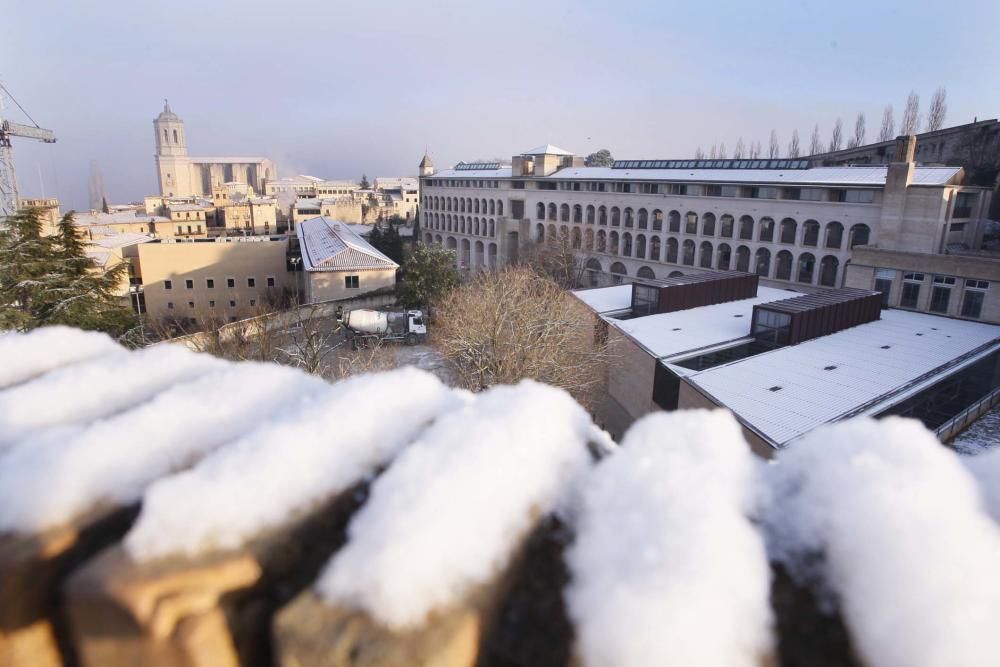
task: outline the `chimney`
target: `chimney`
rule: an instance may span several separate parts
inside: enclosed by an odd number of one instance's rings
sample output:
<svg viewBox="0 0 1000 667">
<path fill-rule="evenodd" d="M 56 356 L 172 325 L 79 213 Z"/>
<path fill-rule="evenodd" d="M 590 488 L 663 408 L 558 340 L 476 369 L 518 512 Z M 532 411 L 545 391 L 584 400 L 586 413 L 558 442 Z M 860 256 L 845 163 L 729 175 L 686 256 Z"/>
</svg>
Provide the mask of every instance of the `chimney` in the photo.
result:
<svg viewBox="0 0 1000 667">
<path fill-rule="evenodd" d="M 912 163 L 914 160 L 916 141 L 915 135 L 901 135 L 896 138 L 893 162 L 901 163 L 906 162 Z"/>
</svg>

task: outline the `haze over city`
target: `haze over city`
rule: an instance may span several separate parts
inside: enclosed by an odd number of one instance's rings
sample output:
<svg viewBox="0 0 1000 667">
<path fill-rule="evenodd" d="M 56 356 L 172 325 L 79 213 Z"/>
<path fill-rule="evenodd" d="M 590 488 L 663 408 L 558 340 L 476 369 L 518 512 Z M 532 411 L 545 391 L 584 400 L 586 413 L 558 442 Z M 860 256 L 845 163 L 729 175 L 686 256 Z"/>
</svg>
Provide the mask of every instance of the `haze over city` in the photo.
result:
<svg viewBox="0 0 1000 667">
<path fill-rule="evenodd" d="M 848 129 L 859 110 L 867 114 L 869 140 L 875 135 L 884 104 L 893 104 L 898 118 L 910 89 L 920 94 L 923 112 L 935 88 L 948 87 L 948 126 L 970 121 L 999 107 L 1000 89 L 982 83 L 994 80 L 998 49 L 992 32 L 1000 16 L 1000 4 L 986 0 L 963 3 L 960 11 L 942 12 L 939 3 L 783 2 L 729 4 L 664 2 L 354 3 L 309 1 L 288 5 L 177 2 L 166 5 L 114 1 L 92 4 L 17 1 L 4 12 L 9 29 L 0 45 L 0 79 L 39 124 L 57 132 L 55 146 L 22 142 L 15 147 L 23 196 L 58 196 L 67 208 L 87 208 L 89 163 L 96 162 L 113 201 L 136 200 L 156 188 L 151 123 L 166 99 L 186 122 L 192 154 L 268 155 L 277 161 L 282 176 L 306 172 L 330 179 L 413 173 L 426 145 L 437 165 L 502 156 L 548 141 L 583 154 L 607 147 L 618 158 L 687 157 L 717 141 L 732 147 L 740 136 L 766 144 L 772 126 L 784 148 L 795 128 L 805 142 L 817 122 L 825 141 L 838 115 Z M 26 121 L 14 107 L 7 116 Z"/>
</svg>

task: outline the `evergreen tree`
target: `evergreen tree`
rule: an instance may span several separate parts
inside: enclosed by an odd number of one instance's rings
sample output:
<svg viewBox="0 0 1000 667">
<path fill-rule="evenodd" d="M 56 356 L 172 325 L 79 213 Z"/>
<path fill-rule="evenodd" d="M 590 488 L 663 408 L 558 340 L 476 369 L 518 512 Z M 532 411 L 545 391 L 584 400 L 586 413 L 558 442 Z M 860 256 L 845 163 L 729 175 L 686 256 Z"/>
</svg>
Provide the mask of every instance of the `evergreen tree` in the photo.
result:
<svg viewBox="0 0 1000 667">
<path fill-rule="evenodd" d="M 430 305 L 457 287 L 460 281 L 460 275 L 456 267 L 456 253 L 436 245 L 419 244 L 415 247 L 402 266 L 402 281 L 396 288 L 403 307 L 409 308 Z"/>
<path fill-rule="evenodd" d="M 7 228 L 0 233 L 0 329 L 28 330 L 42 326 L 60 324 L 121 335 L 136 322 L 131 309 L 121 303 L 116 293 L 128 270 L 127 264 L 122 264 L 103 272 L 91 257 L 87 256 L 85 245 L 77 235 L 71 212 L 60 221 L 58 235 L 44 238 L 41 234 L 40 210 L 27 208 L 8 218 Z"/>
<path fill-rule="evenodd" d="M 102 212 L 106 214 L 110 212 L 106 197 L 107 196 L 102 196 Z"/>
<path fill-rule="evenodd" d="M 369 243 L 379 251 L 384 253 L 383 246 L 384 245 L 382 232 L 380 223 L 376 223 L 368 234 L 367 237 Z"/>
<path fill-rule="evenodd" d="M 402 265 L 403 259 L 403 242 L 396 225 L 390 221 L 387 229 L 383 235 L 383 245 L 382 252 L 396 262 Z"/>
<path fill-rule="evenodd" d="M 370 189 L 370 184 L 367 178 L 366 174 L 362 174 L 360 185 L 360 189 L 365 190 Z"/>
</svg>

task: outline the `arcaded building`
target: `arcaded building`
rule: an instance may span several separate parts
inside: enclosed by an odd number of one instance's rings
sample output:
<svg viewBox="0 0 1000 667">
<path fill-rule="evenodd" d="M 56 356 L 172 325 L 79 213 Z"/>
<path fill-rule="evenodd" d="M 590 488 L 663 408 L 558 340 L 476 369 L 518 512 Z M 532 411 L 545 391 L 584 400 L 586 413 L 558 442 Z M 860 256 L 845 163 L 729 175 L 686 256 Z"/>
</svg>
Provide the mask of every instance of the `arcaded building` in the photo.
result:
<svg viewBox="0 0 1000 667">
<path fill-rule="evenodd" d="M 513 156 L 510 166 L 498 163 L 461 164 L 436 173 L 429 161 L 421 162 L 421 240 L 455 250 L 460 267 L 472 270 L 515 262 L 521 245 L 562 238 L 579 252 L 588 285 L 612 284 L 636 278 L 662 278 L 704 269 L 747 271 L 759 276 L 763 285 L 806 292 L 824 288 L 849 286 L 882 291 L 890 306 L 1000 322 L 1000 296 L 988 286 L 996 280 L 997 255 L 988 244 L 990 189 L 968 185 L 961 166 L 926 166 L 916 163 L 913 138 L 898 138 L 892 162 L 884 166 L 817 166 L 808 159 L 742 160 L 617 160 L 612 167 L 586 167 L 583 158 L 549 144 Z M 941 259 L 934 267 L 921 273 L 911 268 L 913 254 Z M 943 282 L 952 291 L 947 304 L 931 299 L 932 286 Z M 855 253 L 865 250 L 865 264 L 854 269 Z M 921 282 L 923 289 L 914 299 L 913 282 Z"/>
<path fill-rule="evenodd" d="M 255 193 L 264 194 L 266 182 L 277 177 L 277 167 L 272 161 L 264 157 L 192 157 L 188 155 L 184 122 L 165 101 L 163 110 L 153 122 L 155 140 L 157 173 L 160 195 L 167 197 L 212 196 L 213 188 L 221 184 L 233 182 L 244 183 L 252 187 Z"/>
</svg>

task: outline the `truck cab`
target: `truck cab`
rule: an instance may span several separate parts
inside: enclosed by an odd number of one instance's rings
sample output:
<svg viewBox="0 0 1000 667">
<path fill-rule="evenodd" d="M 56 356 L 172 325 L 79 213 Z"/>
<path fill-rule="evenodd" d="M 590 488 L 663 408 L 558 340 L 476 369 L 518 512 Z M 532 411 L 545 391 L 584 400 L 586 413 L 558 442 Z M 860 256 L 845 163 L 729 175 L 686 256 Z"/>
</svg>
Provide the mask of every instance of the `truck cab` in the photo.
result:
<svg viewBox="0 0 1000 667">
<path fill-rule="evenodd" d="M 407 320 L 407 332 L 422 336 L 426 335 L 427 330 L 422 311 L 418 310 L 406 310 Z"/>
</svg>

